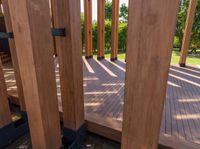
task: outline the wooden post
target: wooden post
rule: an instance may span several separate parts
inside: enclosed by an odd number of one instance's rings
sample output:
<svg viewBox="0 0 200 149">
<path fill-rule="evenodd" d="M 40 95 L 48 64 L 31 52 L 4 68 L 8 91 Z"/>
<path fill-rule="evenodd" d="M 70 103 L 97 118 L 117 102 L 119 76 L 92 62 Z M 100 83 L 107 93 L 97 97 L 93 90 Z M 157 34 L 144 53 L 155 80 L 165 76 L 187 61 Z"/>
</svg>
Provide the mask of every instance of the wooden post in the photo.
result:
<svg viewBox="0 0 200 149">
<path fill-rule="evenodd" d="M 3 72 L 3 68 L 1 63 L 1 59 L 0 61 L 0 128 L 1 128 L 9 124 L 10 122 L 11 124 L 11 115 L 9 107 L 7 93 L 5 81 Z"/>
<path fill-rule="evenodd" d="M 14 69 L 16 82 L 18 95 L 20 103 L 21 110 L 24 111 L 26 110 L 25 106 L 24 95 L 23 90 L 21 77 L 19 69 L 19 66 L 17 58 L 15 43 L 13 39 L 9 39 L 9 44 L 12 60 L 13 65 Z M 8 1 L 6 0 L 2 0 L 2 4 L 4 9 L 4 15 L 6 27 L 7 32 L 11 32 L 13 31 L 12 28 L 10 15 L 8 5 Z"/>
<path fill-rule="evenodd" d="M 84 8 L 85 24 L 85 52 L 86 58 L 92 58 L 93 54 L 92 39 L 92 0 L 84 0 Z"/>
<path fill-rule="evenodd" d="M 188 10 L 186 23 L 185 28 L 183 40 L 182 45 L 180 59 L 179 64 L 181 67 L 185 67 L 186 65 L 186 60 L 188 52 L 188 51 L 190 40 L 193 24 L 194 16 L 195 18 L 195 13 L 197 2 L 197 0 L 190 0 L 190 2 Z"/>
<path fill-rule="evenodd" d="M 50 2 L 50 10 L 51 18 L 52 28 L 54 28 L 54 22 L 53 18 L 54 20 L 53 14 L 52 10 L 53 12 L 52 7 L 53 7 L 52 4 L 53 6 L 52 0 Z M 53 55 L 57 56 L 58 54 L 57 50 L 56 52 L 57 47 L 56 49 L 56 44 L 55 37 L 53 37 L 53 47 L 54 45 Z"/>
<path fill-rule="evenodd" d="M 127 52 L 126 56 L 127 63 L 126 70 L 125 91 L 124 114 L 122 138 L 122 149 L 129 149 L 133 148 L 138 149 L 156 149 L 158 146 L 159 135 L 165 96 L 168 76 L 168 71 L 170 64 L 171 54 L 171 50 L 173 46 L 173 40 L 179 4 L 180 0 L 150 0 L 146 1 L 136 0 L 129 0 L 129 7 L 128 33 L 127 38 Z"/>
<path fill-rule="evenodd" d="M 19 65 L 24 93 L 27 112 L 28 114 L 29 124 L 31 135 L 33 148 L 38 149 L 56 149 L 61 147 L 61 137 L 59 119 L 58 104 L 56 92 L 56 87 L 54 67 L 52 52 L 53 54 L 53 47 L 51 31 L 51 25 L 49 5 L 49 0 L 22 0 L 18 1 L 14 0 L 8 0 L 9 7 L 9 11 L 11 15 L 11 19 L 16 47 L 16 51 Z"/>
<path fill-rule="evenodd" d="M 0 0 L 0 15 L 3 14 L 2 5 L 2 0 Z"/>
<path fill-rule="evenodd" d="M 52 10 L 54 18 L 54 22 L 55 28 L 65 28 L 66 32 L 66 37 L 56 37 L 56 45 L 58 53 L 61 87 L 61 95 L 63 110 L 63 116 L 64 126 L 69 129 L 78 130 L 84 123 L 84 110 L 83 87 L 82 55 L 81 32 L 81 28 L 80 5 L 80 0 L 52 0 Z"/>
<path fill-rule="evenodd" d="M 105 19 L 104 21 L 105 17 L 105 0 L 97 0 L 98 2 L 98 7 L 97 5 L 98 9 L 97 7 L 98 11 L 98 37 L 97 41 L 98 39 L 97 43 L 98 57 L 97 55 L 98 60 L 104 59 L 104 34 L 105 26 L 104 28 L 105 21 L 104 23 Z"/>
<path fill-rule="evenodd" d="M 118 46 L 118 30 L 119 14 L 119 0 L 112 0 L 112 28 L 111 43 L 111 61 L 113 61 L 117 60 Z"/>
</svg>

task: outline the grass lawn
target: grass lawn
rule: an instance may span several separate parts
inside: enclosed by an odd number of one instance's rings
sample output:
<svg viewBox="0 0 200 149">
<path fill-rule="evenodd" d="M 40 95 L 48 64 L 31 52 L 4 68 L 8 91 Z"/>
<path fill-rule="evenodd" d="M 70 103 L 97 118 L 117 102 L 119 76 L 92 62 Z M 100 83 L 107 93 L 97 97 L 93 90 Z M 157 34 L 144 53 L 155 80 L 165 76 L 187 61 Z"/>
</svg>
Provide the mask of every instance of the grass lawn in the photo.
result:
<svg viewBox="0 0 200 149">
<path fill-rule="evenodd" d="M 189 54 L 187 58 L 187 64 L 192 65 L 200 65 L 200 50 L 199 50 L 197 55 L 193 54 Z M 178 53 L 181 53 L 176 50 L 174 50 L 172 54 L 172 56 L 171 63 L 174 64 L 178 64 L 179 62 L 180 54 Z M 123 59 L 121 60 L 125 59 L 125 53 L 119 53 L 118 55 L 118 59 Z M 108 58 L 110 58 L 110 54 L 109 53 L 105 53 L 105 57 Z"/>
</svg>

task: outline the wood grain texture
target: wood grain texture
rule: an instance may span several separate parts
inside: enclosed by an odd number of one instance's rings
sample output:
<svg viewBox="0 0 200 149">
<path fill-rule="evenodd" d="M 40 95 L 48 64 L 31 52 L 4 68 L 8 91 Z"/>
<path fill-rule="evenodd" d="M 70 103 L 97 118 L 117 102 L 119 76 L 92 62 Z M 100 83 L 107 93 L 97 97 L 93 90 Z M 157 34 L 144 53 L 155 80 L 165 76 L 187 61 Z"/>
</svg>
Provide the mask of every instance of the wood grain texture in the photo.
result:
<svg viewBox="0 0 200 149">
<path fill-rule="evenodd" d="M 20 100 L 20 106 L 22 111 L 25 111 L 26 109 L 25 105 L 24 96 L 23 90 L 21 77 L 19 69 L 19 66 L 17 58 L 16 49 L 14 39 L 9 39 L 9 44 L 12 60 L 14 70 L 15 74 L 17 88 L 18 96 Z M 4 8 L 4 13 L 6 28 L 7 32 L 12 32 L 13 30 L 12 31 L 11 19 L 9 10 L 8 1 L 6 0 L 2 0 L 3 10 Z"/>
<path fill-rule="evenodd" d="M 53 56 L 52 57 L 53 50 L 53 46 L 51 32 L 51 25 L 49 5 L 49 0 L 42 0 L 19 0 L 21 1 L 14 0 L 8 0 L 9 7 L 9 11 L 11 15 L 11 20 L 15 39 L 16 49 L 17 56 L 19 65 L 24 93 L 25 100 L 29 123 L 33 147 L 36 149 L 40 149 L 61 148 L 61 138 L 58 107 L 56 91 L 56 86 L 54 69 Z"/>
<path fill-rule="evenodd" d="M 86 52 L 85 54 L 87 58 L 88 56 L 88 58 L 92 56 L 93 54 L 92 39 L 92 0 L 84 0 L 84 11 L 85 21 L 84 19 L 85 23 L 85 52 Z"/>
<path fill-rule="evenodd" d="M 61 37 L 63 38 L 57 37 L 56 40 L 56 47 L 58 52 L 59 68 L 60 76 L 61 92 L 62 106 L 63 112 L 64 126 L 70 129 L 78 129 L 84 122 L 84 109 L 83 86 L 83 76 L 82 59 L 81 28 L 80 5 L 80 0 L 52 0 L 52 7 L 54 19 L 54 23 L 55 27 L 62 28 L 66 28 L 66 37 Z"/>
<path fill-rule="evenodd" d="M 3 71 L 1 60 L 0 61 L 0 128 L 4 127 L 5 126 L 11 122 L 11 115 L 8 102 L 6 87 L 4 76 Z"/>
<path fill-rule="evenodd" d="M 131 0 L 129 3 L 129 17 L 128 24 L 127 47 L 127 54 L 126 61 L 127 59 L 125 84 L 124 117 L 122 135 L 122 149 L 134 148 L 139 149 L 156 149 L 158 144 L 159 135 L 165 96 L 166 92 L 167 80 L 169 65 L 170 67 L 171 52 L 176 22 L 179 3 L 179 0 L 170 0 L 166 1 L 162 0 L 150 0 L 146 1 L 136 0 Z"/>
<path fill-rule="evenodd" d="M 118 32 L 119 16 L 119 0 L 112 0 L 112 26 L 111 41 L 111 59 L 115 59 L 117 58 L 118 50 Z"/>
<path fill-rule="evenodd" d="M 187 14 L 187 18 L 185 27 L 183 40 L 182 45 L 181 51 L 180 60 L 179 62 L 180 66 L 185 66 L 186 62 L 186 58 L 187 58 L 188 51 L 190 40 L 193 24 L 193 21 L 195 16 L 197 1 L 198 0 L 190 0 L 189 5 L 189 6 Z"/>
<path fill-rule="evenodd" d="M 97 9 L 98 13 L 97 14 L 98 18 L 97 16 L 98 28 L 97 43 L 98 56 L 99 58 L 104 57 L 104 48 L 105 40 L 104 42 L 105 38 L 104 34 L 105 30 L 105 0 L 97 0 L 98 4 L 97 5 Z"/>
</svg>

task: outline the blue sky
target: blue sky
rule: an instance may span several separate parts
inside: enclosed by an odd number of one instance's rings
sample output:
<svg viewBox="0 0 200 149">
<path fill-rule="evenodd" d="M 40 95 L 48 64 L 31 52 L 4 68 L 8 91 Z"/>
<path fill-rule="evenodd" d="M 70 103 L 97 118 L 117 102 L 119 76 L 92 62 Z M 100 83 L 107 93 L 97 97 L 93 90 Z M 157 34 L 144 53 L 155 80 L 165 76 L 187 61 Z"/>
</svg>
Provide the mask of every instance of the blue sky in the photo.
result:
<svg viewBox="0 0 200 149">
<path fill-rule="evenodd" d="M 92 0 L 93 4 L 93 11 L 92 9 L 93 13 L 93 20 L 96 20 L 97 18 L 97 0 Z M 81 0 L 81 12 L 85 11 L 84 10 L 84 0 Z M 120 1 L 120 5 L 124 3 L 127 4 L 128 4 L 128 0 L 118 0 Z M 112 0 L 110 0 L 110 1 L 111 1 Z"/>
</svg>

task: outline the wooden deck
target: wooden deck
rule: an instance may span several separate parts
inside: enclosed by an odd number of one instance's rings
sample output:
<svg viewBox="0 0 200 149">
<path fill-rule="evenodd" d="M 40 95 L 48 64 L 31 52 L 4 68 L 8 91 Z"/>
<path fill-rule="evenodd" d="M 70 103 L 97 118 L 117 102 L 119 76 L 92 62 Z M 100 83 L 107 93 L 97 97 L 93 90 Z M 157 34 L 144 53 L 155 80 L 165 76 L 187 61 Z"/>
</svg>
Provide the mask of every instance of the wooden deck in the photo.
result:
<svg viewBox="0 0 200 149">
<path fill-rule="evenodd" d="M 94 128 L 93 123 L 97 123 L 102 126 L 107 127 L 111 129 L 117 131 L 115 135 L 110 137 L 116 140 L 120 140 L 120 134 L 123 117 L 123 105 L 124 89 L 125 67 L 125 62 L 121 61 L 112 62 L 106 59 L 101 61 L 97 61 L 96 59 L 92 59 L 86 60 L 83 57 L 84 77 L 84 88 L 85 106 L 86 120 L 91 122 L 88 126 L 91 130 L 95 131 L 96 128 Z M 175 65 L 171 65 L 169 73 L 168 86 L 165 104 L 160 132 L 162 136 L 168 137 L 175 138 L 181 142 L 185 142 L 189 144 L 193 145 L 197 148 L 200 148 L 200 69 L 197 67 L 193 67 L 189 66 L 186 68 L 181 68 Z M 12 96 L 17 97 L 14 74 L 12 67 L 5 67 L 4 69 L 9 95 Z M 56 76 L 58 92 L 59 101 L 59 105 L 61 105 L 58 66 L 55 60 L 56 70 Z M 109 132 L 102 132 L 102 135 L 107 135 L 105 134 Z M 161 138 L 159 142 L 164 142 Z M 62 111 L 61 106 L 59 106 L 61 112 Z"/>
</svg>

